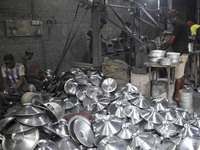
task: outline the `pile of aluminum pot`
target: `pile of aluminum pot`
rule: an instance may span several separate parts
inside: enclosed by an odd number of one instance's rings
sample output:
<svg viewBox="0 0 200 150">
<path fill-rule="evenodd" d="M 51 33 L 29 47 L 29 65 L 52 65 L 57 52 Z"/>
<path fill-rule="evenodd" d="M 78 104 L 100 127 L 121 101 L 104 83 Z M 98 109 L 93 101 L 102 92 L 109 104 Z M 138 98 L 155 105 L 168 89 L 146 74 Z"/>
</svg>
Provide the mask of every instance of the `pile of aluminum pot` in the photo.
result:
<svg viewBox="0 0 200 150">
<path fill-rule="evenodd" d="M 170 104 L 166 98 L 158 98 L 148 97 L 143 94 L 138 92 L 138 88 L 130 83 L 127 83 L 122 89 L 118 89 L 116 81 L 112 78 L 105 78 L 102 73 L 95 70 L 91 70 L 73 69 L 69 74 L 58 81 L 52 81 L 44 97 L 44 92 L 30 93 L 22 96 L 22 104 L 9 109 L 8 112 L 0 122 L 0 130 L 3 150 L 19 150 L 23 149 L 30 150 L 150 150 L 187 150 L 200 148 L 200 118 L 199 114 L 191 114 L 184 109 L 177 107 L 176 103 Z"/>
</svg>

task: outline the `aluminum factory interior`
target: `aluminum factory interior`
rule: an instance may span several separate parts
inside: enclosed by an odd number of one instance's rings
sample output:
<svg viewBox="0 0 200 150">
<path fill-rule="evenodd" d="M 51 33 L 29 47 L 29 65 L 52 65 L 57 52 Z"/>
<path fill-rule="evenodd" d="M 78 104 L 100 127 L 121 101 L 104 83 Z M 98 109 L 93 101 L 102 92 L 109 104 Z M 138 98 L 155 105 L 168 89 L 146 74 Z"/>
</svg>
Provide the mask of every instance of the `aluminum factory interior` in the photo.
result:
<svg viewBox="0 0 200 150">
<path fill-rule="evenodd" d="M 19 0 L 0 0 L 0 63 L 1 67 L 0 76 L 0 150 L 200 150 L 200 0 Z"/>
</svg>

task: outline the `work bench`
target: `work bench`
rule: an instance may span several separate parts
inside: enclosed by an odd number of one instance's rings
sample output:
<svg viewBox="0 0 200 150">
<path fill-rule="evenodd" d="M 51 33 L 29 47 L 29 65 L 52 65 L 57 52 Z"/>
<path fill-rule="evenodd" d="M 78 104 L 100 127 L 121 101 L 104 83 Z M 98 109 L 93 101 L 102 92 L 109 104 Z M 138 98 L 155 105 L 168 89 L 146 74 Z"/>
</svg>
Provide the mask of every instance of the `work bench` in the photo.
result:
<svg viewBox="0 0 200 150">
<path fill-rule="evenodd" d="M 167 91 L 166 89 L 167 94 L 167 98 L 169 99 L 170 81 L 172 78 L 174 81 L 174 77 L 175 75 L 174 73 L 171 79 L 171 70 L 171 69 L 176 67 L 178 64 L 166 65 L 161 65 L 157 63 L 147 62 L 146 62 L 143 64 L 149 68 L 149 73 L 150 77 L 149 75 L 150 83 L 150 91 L 151 89 L 151 84 L 152 78 L 151 71 L 152 73 L 152 68 L 158 68 L 156 69 L 162 68 L 166 68 L 167 72 Z M 156 79 L 158 77 L 157 73 L 156 75 Z M 158 72 L 159 71 L 155 72 L 158 73 Z"/>
</svg>

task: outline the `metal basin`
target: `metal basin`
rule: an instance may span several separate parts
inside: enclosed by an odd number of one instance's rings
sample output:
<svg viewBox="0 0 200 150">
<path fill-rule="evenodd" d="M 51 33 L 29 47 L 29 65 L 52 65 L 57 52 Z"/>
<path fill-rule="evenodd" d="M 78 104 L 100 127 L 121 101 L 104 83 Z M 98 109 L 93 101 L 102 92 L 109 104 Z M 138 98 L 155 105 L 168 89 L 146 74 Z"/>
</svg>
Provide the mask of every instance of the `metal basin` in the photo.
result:
<svg viewBox="0 0 200 150">
<path fill-rule="evenodd" d="M 39 133 L 38 129 L 34 129 L 30 130 L 26 132 L 19 133 L 10 135 L 6 135 L 4 139 L 3 137 L 2 145 L 4 150 L 23 150 L 21 149 L 28 150 L 33 150 L 36 146 L 39 140 Z"/>
</svg>

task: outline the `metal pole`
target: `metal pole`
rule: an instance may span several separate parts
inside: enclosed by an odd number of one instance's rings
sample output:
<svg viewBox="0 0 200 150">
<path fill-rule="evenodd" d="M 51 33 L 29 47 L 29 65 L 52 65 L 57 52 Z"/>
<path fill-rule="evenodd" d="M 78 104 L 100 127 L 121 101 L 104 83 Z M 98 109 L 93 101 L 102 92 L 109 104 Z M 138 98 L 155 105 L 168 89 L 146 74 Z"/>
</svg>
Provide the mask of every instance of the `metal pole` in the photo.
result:
<svg viewBox="0 0 200 150">
<path fill-rule="evenodd" d="M 99 8 L 97 7 L 92 7 L 91 10 L 92 26 L 93 31 L 92 34 L 93 34 L 92 36 L 93 44 L 92 42 L 93 46 L 93 67 L 100 67 L 102 64 L 102 55 L 101 40 L 100 29 L 101 31 L 100 26 L 100 15 Z"/>
<path fill-rule="evenodd" d="M 197 1 L 197 17 L 196 15 L 197 19 L 197 24 L 200 24 L 200 1 L 198 0 Z"/>
</svg>

